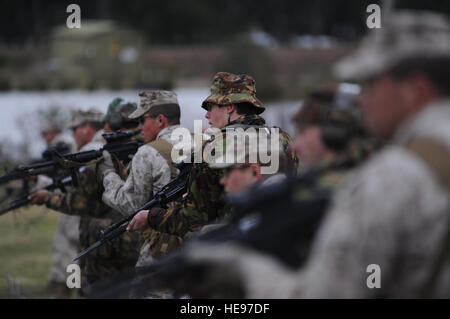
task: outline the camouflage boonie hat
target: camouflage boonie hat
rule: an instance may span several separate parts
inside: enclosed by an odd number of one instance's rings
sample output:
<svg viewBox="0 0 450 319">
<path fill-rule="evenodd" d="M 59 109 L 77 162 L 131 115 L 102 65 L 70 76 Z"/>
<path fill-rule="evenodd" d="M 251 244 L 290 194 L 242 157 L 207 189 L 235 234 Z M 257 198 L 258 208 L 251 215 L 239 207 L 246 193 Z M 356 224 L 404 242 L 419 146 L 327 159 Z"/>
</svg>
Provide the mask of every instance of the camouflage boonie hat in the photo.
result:
<svg viewBox="0 0 450 319">
<path fill-rule="evenodd" d="M 298 126 L 336 124 L 346 126 L 357 127 L 361 127 L 361 114 L 356 107 L 356 98 L 357 94 L 351 95 L 344 100 L 342 95 L 347 94 L 345 91 L 349 84 L 345 84 L 333 85 L 320 89 L 315 90 L 309 93 L 305 103 L 296 114 L 295 113 L 291 120 Z"/>
<path fill-rule="evenodd" d="M 86 110 L 88 111 L 78 110 L 72 111 L 72 114 L 71 119 L 68 125 L 68 127 L 72 128 L 73 129 L 79 126 L 89 122 L 96 122 L 101 123 L 103 118 L 103 113 L 97 110 L 90 108 L 92 109 Z"/>
<path fill-rule="evenodd" d="M 237 75 L 225 72 L 219 72 L 214 76 L 213 83 L 211 86 L 211 94 L 203 102 L 201 107 L 208 111 L 208 104 L 210 103 L 222 106 L 231 104 L 248 102 L 256 108 L 257 108 L 257 114 L 264 112 L 265 108 L 261 101 L 257 99 L 255 83 L 254 79 L 250 76 L 245 74 Z"/>
<path fill-rule="evenodd" d="M 128 116 L 128 118 L 133 119 L 139 118 L 149 111 L 153 107 L 159 105 L 163 105 L 174 104 L 179 105 L 176 93 L 172 91 L 154 90 L 156 91 L 148 91 L 139 93 L 140 98 L 141 98 L 139 106 L 136 111 L 135 111 Z"/>
<path fill-rule="evenodd" d="M 351 55 L 336 64 L 334 70 L 337 77 L 343 79 L 348 79 L 363 80 L 383 73 L 396 66 L 398 63 L 411 58 L 425 58 L 450 57 L 450 21 L 444 16 L 437 13 L 403 10 L 393 14 L 383 22 L 382 28 L 373 30 L 363 41 L 359 48 Z"/>
</svg>

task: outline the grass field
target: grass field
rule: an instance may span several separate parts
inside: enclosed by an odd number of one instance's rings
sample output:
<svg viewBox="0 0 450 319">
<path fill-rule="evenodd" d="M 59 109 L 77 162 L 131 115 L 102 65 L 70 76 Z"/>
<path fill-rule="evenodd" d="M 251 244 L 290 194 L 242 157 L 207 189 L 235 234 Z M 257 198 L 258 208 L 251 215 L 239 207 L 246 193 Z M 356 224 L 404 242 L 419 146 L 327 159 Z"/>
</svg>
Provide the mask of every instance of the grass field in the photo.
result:
<svg viewBox="0 0 450 319">
<path fill-rule="evenodd" d="M 52 262 L 53 240 L 57 226 L 59 217 L 58 213 L 46 209 L 46 208 L 34 206 L 20 209 L 16 211 L 0 216 L 0 298 L 50 298 L 53 296 L 43 293 L 37 293 L 47 285 L 49 272 Z"/>
</svg>

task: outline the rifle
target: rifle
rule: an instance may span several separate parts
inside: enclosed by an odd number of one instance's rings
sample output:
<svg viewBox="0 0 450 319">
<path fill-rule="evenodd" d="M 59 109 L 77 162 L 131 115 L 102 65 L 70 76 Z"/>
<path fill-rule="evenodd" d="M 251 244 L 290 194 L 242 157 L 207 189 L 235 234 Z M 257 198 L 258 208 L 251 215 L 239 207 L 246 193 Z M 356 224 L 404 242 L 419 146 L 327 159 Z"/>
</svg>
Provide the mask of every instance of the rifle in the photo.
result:
<svg viewBox="0 0 450 319">
<path fill-rule="evenodd" d="M 272 256 L 283 262 L 286 266 L 296 269 L 302 265 L 308 257 L 311 244 L 324 217 L 331 196 L 330 192 L 319 188 L 313 190 L 315 194 L 313 199 L 297 201 L 291 195 L 295 187 L 311 187 L 316 179 L 330 170 L 347 169 L 358 163 L 352 158 L 348 158 L 323 167 L 316 167 L 296 177 L 289 177 L 282 182 L 271 185 L 257 187 L 244 193 L 227 197 L 227 201 L 235 208 L 227 223 L 219 228 L 215 229 L 191 239 L 184 248 L 165 257 L 149 266 L 141 267 L 133 272 L 124 273 L 110 281 L 106 280 L 101 284 L 95 285 L 89 291 L 95 297 L 104 297 L 109 298 L 117 294 L 135 290 L 144 292 L 153 289 L 170 288 L 181 293 L 188 291 L 197 286 L 199 278 L 207 278 L 210 265 L 194 262 L 189 257 L 190 251 L 194 249 L 197 243 L 217 244 L 231 242 Z"/>
<path fill-rule="evenodd" d="M 0 176 L 0 185 L 12 180 L 21 179 L 31 176 L 42 174 L 52 176 L 59 175 L 60 170 L 69 170 L 72 177 L 72 182 L 74 186 L 78 186 L 78 168 L 84 166 L 92 164 L 97 160 L 101 158 L 104 150 L 108 151 L 122 161 L 127 162 L 130 160 L 129 155 L 136 153 L 138 149 L 143 143 L 131 140 L 133 136 L 137 135 L 139 131 L 134 131 L 102 134 L 107 143 L 101 149 L 67 154 L 62 155 L 56 148 L 49 151 L 45 156 L 44 160 L 28 165 L 18 167 L 12 171 Z"/>
<path fill-rule="evenodd" d="M 110 242 L 124 233 L 130 221 L 142 210 L 148 210 L 154 207 L 162 207 L 171 202 L 175 201 L 185 193 L 187 189 L 188 176 L 191 170 L 191 164 L 189 163 L 181 162 L 173 164 L 179 171 L 179 173 L 177 177 L 166 185 L 147 203 L 133 213 L 121 219 L 101 232 L 101 239 L 77 255 L 72 261 L 75 261 L 99 247 L 100 247 L 106 243 Z"/>
<path fill-rule="evenodd" d="M 5 208 L 0 210 L 0 216 L 9 212 L 10 211 L 14 210 L 27 205 L 32 201 L 27 198 L 35 192 L 31 192 L 17 197 L 15 200 L 10 203 L 8 207 Z M 53 183 L 43 188 L 44 189 L 50 191 L 57 189 L 61 189 L 65 192 L 65 186 L 72 184 L 72 176 L 68 176 L 58 179 L 54 179 Z"/>
</svg>

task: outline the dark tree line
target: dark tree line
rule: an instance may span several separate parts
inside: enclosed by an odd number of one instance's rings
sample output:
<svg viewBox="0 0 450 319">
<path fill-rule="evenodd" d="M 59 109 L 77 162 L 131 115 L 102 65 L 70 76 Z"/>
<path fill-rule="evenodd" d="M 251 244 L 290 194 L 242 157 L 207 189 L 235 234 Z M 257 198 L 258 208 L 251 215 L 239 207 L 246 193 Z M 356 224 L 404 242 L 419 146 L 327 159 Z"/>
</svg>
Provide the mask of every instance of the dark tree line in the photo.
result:
<svg viewBox="0 0 450 319">
<path fill-rule="evenodd" d="M 0 42 L 13 43 L 23 43 L 30 40 L 36 42 L 44 41 L 53 26 L 65 23 L 67 18 L 66 7 L 71 3 L 80 4 L 82 12 L 82 19 L 112 19 L 141 31 L 150 43 L 169 44 L 211 43 L 225 40 L 235 33 L 257 28 L 267 32 L 280 41 L 286 41 L 294 34 L 325 34 L 351 40 L 359 37 L 365 32 L 366 6 L 371 3 L 380 3 L 380 0 L 316 0 L 312 1 L 292 0 L 230 0 L 222 1 L 198 0 L 87 0 L 0 0 Z M 396 0 L 395 8 L 409 8 L 433 10 L 450 13 L 450 0 Z"/>
</svg>

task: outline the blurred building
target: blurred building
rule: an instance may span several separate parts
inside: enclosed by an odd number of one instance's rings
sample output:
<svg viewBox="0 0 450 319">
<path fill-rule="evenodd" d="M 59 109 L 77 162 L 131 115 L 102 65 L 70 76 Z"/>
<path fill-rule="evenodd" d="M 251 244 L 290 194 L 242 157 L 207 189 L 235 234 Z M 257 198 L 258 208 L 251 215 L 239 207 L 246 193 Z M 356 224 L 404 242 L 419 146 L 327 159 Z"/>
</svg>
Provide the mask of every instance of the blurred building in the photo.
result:
<svg viewBox="0 0 450 319">
<path fill-rule="evenodd" d="M 64 73 L 74 81 L 85 79 L 89 83 L 80 83 L 80 87 L 101 87 L 118 88 L 134 86 L 139 77 L 139 67 L 142 60 L 144 44 L 143 37 L 136 31 L 120 26 L 109 20 L 82 20 L 81 28 L 70 29 L 65 25 L 55 27 L 51 33 L 51 43 L 52 59 L 50 65 L 53 72 Z"/>
</svg>

